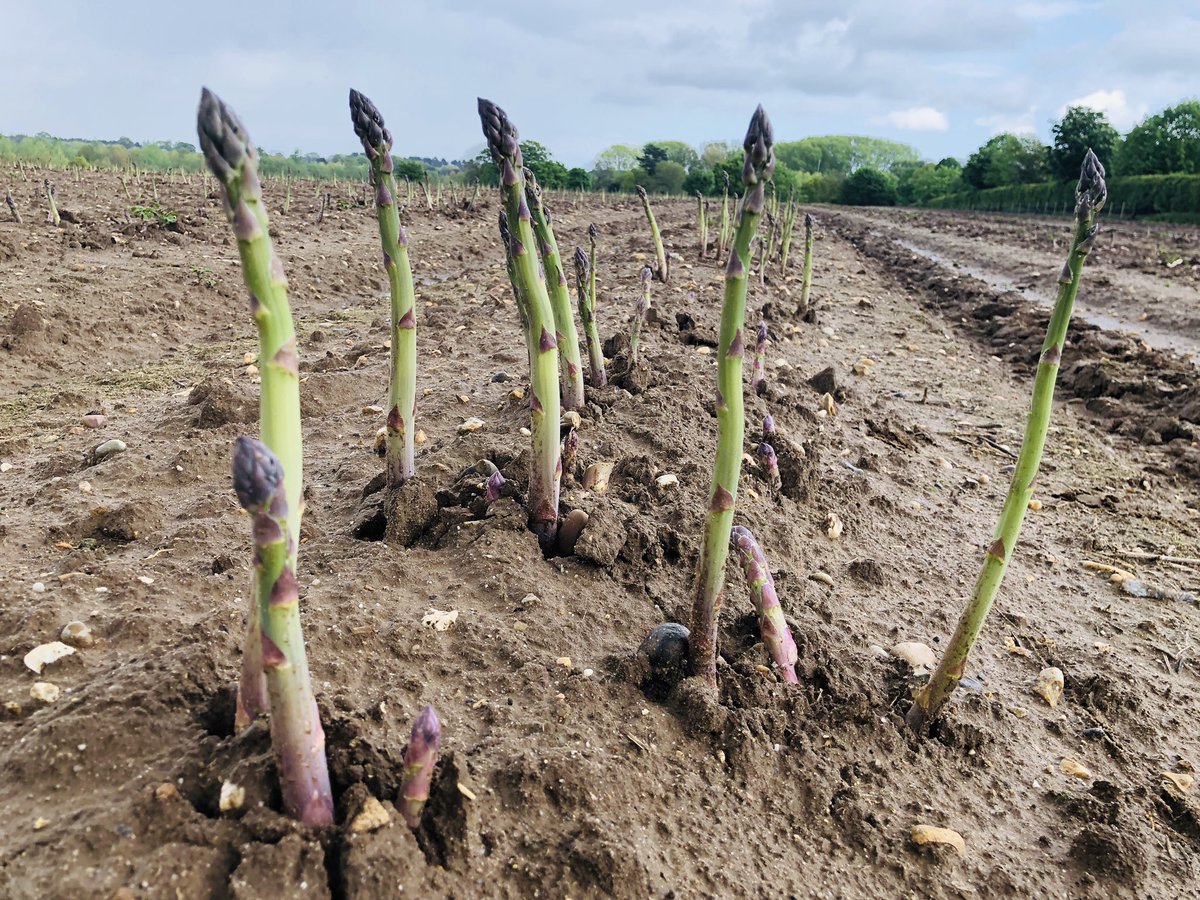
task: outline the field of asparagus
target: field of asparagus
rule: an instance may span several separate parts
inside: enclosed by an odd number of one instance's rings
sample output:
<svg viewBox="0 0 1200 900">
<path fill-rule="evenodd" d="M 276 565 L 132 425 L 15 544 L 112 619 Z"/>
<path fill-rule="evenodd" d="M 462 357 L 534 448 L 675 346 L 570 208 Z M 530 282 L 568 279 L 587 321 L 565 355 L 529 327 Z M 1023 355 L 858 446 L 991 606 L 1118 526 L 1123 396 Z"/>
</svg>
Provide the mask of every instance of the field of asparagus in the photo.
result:
<svg viewBox="0 0 1200 900">
<path fill-rule="evenodd" d="M 373 164 L 372 185 L 258 180 L 252 143 L 231 111 L 206 92 L 199 131 L 212 176 L 6 171 L 12 214 L 0 229 L 0 767 L 0 895 L 7 898 L 740 897 L 1185 897 L 1200 879 L 1198 619 L 1200 234 L 1193 228 L 1105 220 L 1103 170 L 1085 160 L 1076 219 L 801 207 L 771 192 L 771 126 L 760 108 L 749 123 L 744 181 L 730 186 L 728 204 L 539 191 L 528 179 L 509 117 L 484 100 L 478 111 L 502 186 L 424 191 L 391 179 L 390 136 L 370 100 L 351 94 L 351 122 Z"/>
</svg>

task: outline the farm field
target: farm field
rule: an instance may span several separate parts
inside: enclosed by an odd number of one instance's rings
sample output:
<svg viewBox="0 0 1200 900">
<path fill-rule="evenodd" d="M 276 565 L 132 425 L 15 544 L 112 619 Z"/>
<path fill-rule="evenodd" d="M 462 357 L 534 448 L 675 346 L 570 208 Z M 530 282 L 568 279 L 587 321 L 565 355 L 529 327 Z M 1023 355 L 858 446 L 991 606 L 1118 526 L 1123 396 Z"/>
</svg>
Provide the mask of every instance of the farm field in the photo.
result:
<svg viewBox="0 0 1200 900">
<path fill-rule="evenodd" d="M 724 260 L 697 258 L 695 201 L 654 200 L 673 275 L 655 294 L 640 346 L 650 374 L 627 389 L 590 390 L 579 430 L 579 464 L 613 463 L 605 491 L 564 484 L 563 507 L 590 513 L 574 556 L 545 560 L 517 502 L 504 497 L 481 518 L 469 509 L 460 472 L 488 458 L 518 487 L 528 481 L 528 362 L 496 225 L 497 197 L 486 190 L 474 207 L 404 212 L 417 287 L 419 482 L 435 513 L 386 522 L 373 447 L 388 392 L 388 298 L 374 211 L 363 185 L 329 187 L 333 205 L 320 222 L 317 186 L 266 184 L 274 241 L 287 272 L 299 341 L 306 501 L 298 574 L 309 657 L 325 732 L 339 826 L 307 830 L 282 815 L 267 729 L 232 730 L 250 568 L 250 526 L 230 487 L 233 439 L 257 430 L 256 333 L 215 181 L 143 175 L 132 201 L 175 212 L 175 224 L 126 219 L 130 204 L 115 174 L 87 173 L 57 180 L 62 228 L 41 224 L 38 181 L 16 182 L 26 223 L 0 222 L 0 772 L 0 897 L 310 897 L 1187 897 L 1200 879 L 1200 790 L 1186 787 L 1199 760 L 1200 424 L 1200 231 L 1185 226 L 1103 221 L 1068 337 L 1037 499 L 963 685 L 932 737 L 917 738 L 903 724 L 914 675 L 892 647 L 948 640 L 994 526 L 1029 407 L 1030 385 L 1071 226 L 1065 220 L 929 211 L 816 208 L 812 321 L 795 316 L 801 270 L 751 272 L 747 324 L 769 324 L 766 392 L 747 397 L 748 437 L 768 411 L 790 446 L 776 492 L 752 455 L 743 467 L 737 517 L 761 539 L 799 649 L 799 686 L 784 686 L 769 669 L 744 581 L 731 569 L 720 625 L 719 703 L 694 690 L 648 697 L 637 645 L 661 621 L 687 622 L 716 438 L 712 395 Z M 653 251 L 638 198 L 548 193 L 560 245 L 569 253 L 597 225 L 600 335 L 626 332 Z M 394 811 L 409 725 L 427 702 L 442 715 L 443 751 L 422 828 L 410 832 Z M 34 676 L 22 658 L 78 620 L 94 641 Z M 958 831 L 966 852 L 912 842 L 918 824 Z M 1066 690 L 1053 708 L 1032 688 L 1039 671 L 1061 668 Z M 383 802 L 390 824 L 354 831 L 368 795 Z M 240 809 L 220 811 L 224 783 L 246 789 Z M 1133 573 L 1147 593 L 1109 580 L 1112 568 Z M 59 688 L 51 703 L 30 696 L 35 681 Z M 127 448 L 96 460 L 95 447 L 115 438 Z"/>
</svg>

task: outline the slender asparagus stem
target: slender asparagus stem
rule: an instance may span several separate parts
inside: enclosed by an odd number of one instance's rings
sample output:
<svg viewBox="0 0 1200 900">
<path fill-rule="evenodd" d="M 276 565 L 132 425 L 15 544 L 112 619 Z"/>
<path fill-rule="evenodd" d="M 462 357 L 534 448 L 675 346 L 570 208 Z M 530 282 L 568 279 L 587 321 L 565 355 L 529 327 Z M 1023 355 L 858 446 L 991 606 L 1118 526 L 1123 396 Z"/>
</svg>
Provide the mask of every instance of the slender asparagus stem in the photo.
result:
<svg viewBox="0 0 1200 900">
<path fill-rule="evenodd" d="M 760 623 L 760 634 L 770 657 L 778 668 L 784 681 L 790 684 L 799 684 L 794 667 L 798 659 L 798 651 L 778 598 L 765 556 L 751 531 L 743 526 L 734 526 L 731 531 L 731 545 L 739 557 Z"/>
<path fill-rule="evenodd" d="M 303 466 L 297 353 L 285 273 L 272 245 L 257 167 L 258 152 L 237 115 L 205 87 L 202 92 L 198 113 L 199 142 L 209 167 L 222 186 L 225 210 L 236 238 L 251 307 L 259 334 L 260 430 L 263 443 L 279 458 L 284 474 L 288 527 L 293 571 L 303 509 Z M 258 615 L 251 615 L 244 648 L 249 661 L 238 689 L 237 723 L 240 728 L 270 709 L 261 665 L 255 660 L 261 653 Z"/>
<path fill-rule="evenodd" d="M 1031 500 L 1052 413 L 1053 395 L 1066 335 L 1083 268 L 1098 231 L 1096 217 L 1106 201 L 1107 193 L 1104 168 L 1089 148 L 1084 160 L 1076 191 L 1075 228 L 1070 251 L 1060 275 L 1058 293 L 1034 380 L 1033 397 L 1021 451 L 993 538 L 985 552 L 983 566 L 970 599 L 943 656 L 927 684 L 916 693 L 906 721 L 914 730 L 922 731 L 938 717 L 962 677 L 968 656 L 991 608 L 1015 549 L 1025 513 Z"/>
<path fill-rule="evenodd" d="M 548 555 L 554 551 L 556 543 L 561 472 L 559 439 L 560 405 L 557 343 L 554 336 L 554 318 L 541 266 L 532 251 L 535 238 L 525 193 L 518 133 L 505 112 L 490 101 L 479 98 L 478 108 L 489 149 L 501 173 L 501 191 L 510 232 L 509 249 L 514 287 L 526 309 L 526 332 L 531 361 L 531 386 L 530 395 L 532 452 L 529 491 L 529 527 L 537 536 L 543 552 Z"/>
<path fill-rule="evenodd" d="M 408 249 L 409 240 L 400 222 L 396 203 L 397 187 L 393 170 L 392 137 L 375 105 L 360 92 L 350 89 L 350 111 L 354 129 L 370 162 L 372 184 L 375 189 L 376 210 L 384 263 L 389 282 L 391 351 L 387 427 L 386 471 L 389 486 L 397 487 L 415 476 L 416 329 L 414 285 Z"/>
<path fill-rule="evenodd" d="M 56 227 L 60 226 L 61 220 L 60 215 L 56 204 L 55 191 L 53 184 L 46 178 L 44 181 L 44 190 L 48 205 L 48 222 Z"/>
<path fill-rule="evenodd" d="M 698 205 L 698 229 L 699 251 L 699 258 L 704 259 L 707 253 L 708 239 L 708 229 L 705 200 L 702 193 L 698 189 L 695 193 Z"/>
<path fill-rule="evenodd" d="M 813 235 L 814 220 L 810 214 L 806 213 L 804 218 L 805 232 L 801 295 L 797 312 L 802 316 L 808 312 L 809 306 L 809 297 L 811 285 L 812 267 Z"/>
<path fill-rule="evenodd" d="M 630 346 L 630 367 L 637 367 L 641 328 L 651 306 L 650 287 L 653 276 L 653 270 L 647 265 L 641 271 L 639 278 L 641 285 L 641 295 L 635 306 L 635 312 L 631 323 Z"/>
<path fill-rule="evenodd" d="M 589 380 L 593 387 L 604 387 L 607 382 L 603 352 L 598 332 L 595 316 L 593 283 L 590 263 L 582 248 L 577 247 L 574 256 L 580 318 L 583 328 L 585 342 L 589 358 Z"/>
<path fill-rule="evenodd" d="M 526 168 L 524 172 L 526 200 L 532 215 L 532 222 L 544 271 L 555 324 L 555 338 L 559 348 L 559 359 L 562 384 L 562 406 L 568 410 L 579 409 L 584 406 L 584 387 L 579 345 L 566 274 L 552 226 L 550 214 L 542 202 L 542 193 L 533 172 Z"/>
<path fill-rule="evenodd" d="M 708 500 L 705 533 L 698 562 L 693 597 L 691 652 L 694 672 L 704 677 L 711 688 L 716 689 L 717 625 L 724 584 L 724 574 L 738 486 L 745 426 L 742 369 L 745 346 L 743 331 L 752 241 L 764 206 L 764 183 L 774 170 L 773 137 L 771 125 L 761 105 L 753 115 L 743 144 L 745 152 L 743 180 L 746 189 L 725 274 L 725 288 L 718 347 L 717 393 L 718 445 Z"/>
<path fill-rule="evenodd" d="M 6 203 L 10 211 L 11 216 L 17 224 L 23 224 L 23 221 L 13 197 L 10 193 L 5 196 Z"/>
<path fill-rule="evenodd" d="M 271 713 L 270 727 L 285 809 L 290 816 L 308 825 L 325 825 L 333 821 L 333 806 L 326 761 L 324 735 L 310 679 L 299 613 L 298 584 L 295 573 L 295 547 L 289 535 L 285 475 L 278 458 L 262 442 L 242 435 L 236 442 L 233 470 L 233 487 L 243 508 L 252 515 L 255 544 L 255 594 L 261 633 L 261 658 L 269 693 Z"/>
<path fill-rule="evenodd" d="M 589 306 L 594 313 L 597 307 L 597 245 L 598 227 L 593 223 L 588 226 L 589 248 L 589 273 L 588 292 Z"/>
<path fill-rule="evenodd" d="M 780 273 L 786 273 L 790 248 L 793 237 L 798 208 L 795 202 L 794 190 L 790 192 L 783 220 L 783 229 L 780 248 Z"/>
<path fill-rule="evenodd" d="M 765 321 L 760 321 L 758 328 L 752 366 L 751 388 L 756 395 L 760 395 L 764 393 L 766 387 L 765 376 L 765 354 L 768 337 L 768 331 Z"/>
<path fill-rule="evenodd" d="M 570 482 L 574 480 L 574 474 L 576 470 L 580 445 L 578 430 L 572 427 L 564 439 L 561 458 L 564 478 Z"/>
<path fill-rule="evenodd" d="M 781 476 L 778 465 L 777 455 L 772 445 L 764 440 L 758 444 L 757 454 L 761 459 L 770 487 L 777 491 L 781 489 Z"/>
<path fill-rule="evenodd" d="M 660 232 L 645 189 L 639 184 L 636 189 L 642 202 L 649 225 L 655 249 L 657 268 L 655 275 L 660 281 L 667 282 L 669 278 L 668 264 Z"/>
<path fill-rule="evenodd" d="M 729 192 L 729 175 L 727 171 L 722 171 L 723 181 L 724 182 L 720 220 L 718 251 L 718 257 L 723 256 L 730 240 Z"/>
<path fill-rule="evenodd" d="M 405 753 L 400 798 L 400 809 L 407 825 L 414 830 L 419 826 L 422 812 L 428 798 L 441 740 L 441 723 L 434 708 L 427 704 L 414 722 L 408 746 Z"/>
</svg>

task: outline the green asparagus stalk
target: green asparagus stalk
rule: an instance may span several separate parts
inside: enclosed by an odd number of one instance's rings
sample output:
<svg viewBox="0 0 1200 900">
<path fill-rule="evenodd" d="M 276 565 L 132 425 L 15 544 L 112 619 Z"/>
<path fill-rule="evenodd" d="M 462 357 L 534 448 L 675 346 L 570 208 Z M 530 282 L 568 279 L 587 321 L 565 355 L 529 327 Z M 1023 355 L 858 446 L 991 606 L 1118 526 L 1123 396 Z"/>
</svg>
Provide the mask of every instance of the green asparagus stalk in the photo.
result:
<svg viewBox="0 0 1200 900">
<path fill-rule="evenodd" d="M 588 288 L 589 306 L 594 313 L 597 306 L 597 276 L 598 272 L 597 259 L 597 247 L 596 242 L 598 235 L 598 227 L 592 222 L 588 227 L 589 247 L 589 277 Z"/>
<path fill-rule="evenodd" d="M 295 573 L 295 545 L 289 535 L 285 475 L 277 456 L 259 441 L 242 435 L 236 442 L 233 470 L 233 485 L 241 506 L 252 515 L 255 546 L 255 597 L 261 633 L 261 658 L 270 700 L 270 728 L 286 813 L 309 826 L 330 824 L 333 819 L 333 806 L 326 760 L 324 735 L 310 679 L 299 612 L 298 584 Z"/>
<path fill-rule="evenodd" d="M 573 482 L 578 460 L 580 441 L 578 430 L 572 426 L 564 439 L 561 459 L 565 481 Z"/>
<path fill-rule="evenodd" d="M 635 312 L 631 324 L 630 347 L 630 368 L 636 367 L 638 362 L 638 353 L 641 329 L 651 305 L 650 290 L 653 273 L 651 267 L 646 266 L 641 270 L 640 277 L 642 293 L 635 306 Z"/>
<path fill-rule="evenodd" d="M 786 273 L 790 248 L 793 238 L 797 212 L 797 208 L 793 191 L 790 195 L 784 214 L 780 250 L 780 273 Z"/>
<path fill-rule="evenodd" d="M 56 203 L 54 186 L 47 177 L 44 180 L 44 190 L 48 204 L 48 222 L 56 227 L 60 226 L 61 218 Z"/>
<path fill-rule="evenodd" d="M 414 722 L 408 747 L 405 752 L 400 799 L 400 810 L 407 825 L 414 830 L 419 826 L 423 810 L 429 796 L 433 772 L 436 763 L 441 740 L 441 723 L 433 706 L 426 705 Z"/>
<path fill-rule="evenodd" d="M 760 634 L 770 657 L 778 668 L 784 681 L 790 684 L 799 684 L 795 666 L 798 659 L 798 650 L 783 613 L 765 556 L 751 531 L 743 526 L 734 526 L 731 531 L 731 544 L 739 557 L 760 623 Z"/>
<path fill-rule="evenodd" d="M 533 226 L 543 267 L 555 323 L 555 338 L 559 348 L 559 359 L 562 384 L 562 406 L 568 410 L 577 410 L 584 406 L 584 385 L 579 345 L 566 274 L 552 226 L 550 214 L 542 202 L 542 194 L 533 172 L 526 168 L 524 172 L 526 200 L 531 212 Z"/>
<path fill-rule="evenodd" d="M 1064 343 L 1083 268 L 1098 231 L 1097 216 L 1106 201 L 1107 193 L 1104 168 L 1089 148 L 1083 163 L 1076 191 L 1075 228 L 1070 251 L 1060 275 L 1058 293 L 1034 379 L 1033 396 L 1022 446 L 996 530 L 985 552 L 983 565 L 971 598 L 940 661 L 929 681 L 916 693 L 907 717 L 909 726 L 920 733 L 937 719 L 963 675 L 968 656 L 991 608 L 1015 549 L 1026 510 L 1031 500 L 1050 422 L 1055 384 L 1061 362 Z"/>
<path fill-rule="evenodd" d="M 801 295 L 797 311 L 800 316 L 806 315 L 809 308 L 809 297 L 811 285 L 812 269 L 813 231 L 814 220 L 810 214 L 806 213 L 804 218 L 805 230 L 804 253 L 802 275 Z"/>
<path fill-rule="evenodd" d="M 649 225 L 655 249 L 657 268 L 655 275 L 661 282 L 667 282 L 669 278 L 668 264 L 658 225 L 650 204 L 646 190 L 639 184 L 636 188 L 638 194 L 641 199 Z"/>
<path fill-rule="evenodd" d="M 773 258 L 774 254 L 775 244 L 779 229 L 779 221 L 778 217 L 769 212 L 766 214 L 767 222 L 767 232 L 762 263 L 762 268 L 764 272 L 768 261 Z"/>
<path fill-rule="evenodd" d="M 479 98 L 478 107 L 484 133 L 490 152 L 501 173 L 500 186 L 510 232 L 509 249 L 514 287 L 526 311 L 526 327 L 531 366 L 531 469 L 528 495 L 530 528 L 537 536 L 543 552 L 549 556 L 556 548 L 561 471 L 559 438 L 560 408 L 557 343 L 554 335 L 555 323 L 542 268 L 532 250 L 535 240 L 530 209 L 526 201 L 521 153 L 517 131 L 503 110 L 490 101 Z"/>
<path fill-rule="evenodd" d="M 390 487 L 396 487 L 415 477 L 416 330 L 414 285 L 408 249 L 409 240 L 400 222 L 396 201 L 397 187 L 393 170 L 392 137 L 375 105 L 360 92 L 350 89 L 350 111 L 354 129 L 370 162 L 372 184 L 375 189 L 376 209 L 384 263 L 390 287 L 391 349 L 386 455 L 387 482 Z"/>
<path fill-rule="evenodd" d="M 699 247 L 699 258 L 704 259 L 707 253 L 708 237 L 708 229 L 705 200 L 702 193 L 698 189 L 695 193 L 698 204 L 698 225 Z"/>
<path fill-rule="evenodd" d="M 262 441 L 279 458 L 284 474 L 288 528 L 294 570 L 303 506 L 303 466 L 298 367 L 294 329 L 287 294 L 287 280 L 271 241 L 257 165 L 258 153 L 240 120 L 215 94 L 203 89 L 198 114 L 199 142 L 209 167 L 222 186 L 225 209 L 237 242 L 242 268 L 259 337 L 260 407 L 260 429 Z M 238 697 L 237 726 L 242 727 L 269 710 L 266 684 L 262 674 L 259 616 L 251 614 L 246 638 L 244 663 Z"/>
<path fill-rule="evenodd" d="M 757 395 L 762 395 L 766 389 L 765 374 L 765 354 L 768 337 L 768 331 L 765 321 L 760 321 L 757 333 L 755 350 L 752 365 L 751 389 Z"/>
<path fill-rule="evenodd" d="M 18 224 L 23 224 L 23 221 L 12 195 L 9 192 L 6 196 L 5 200 L 10 212 L 12 219 Z"/>
<path fill-rule="evenodd" d="M 708 500 L 706 522 L 693 593 L 692 637 L 691 646 L 693 670 L 704 678 L 713 690 L 716 686 L 717 626 L 741 463 L 745 425 L 742 370 L 745 351 L 744 320 L 752 242 L 764 207 L 764 184 L 774 171 L 773 134 L 766 112 L 759 106 L 753 115 L 743 144 L 745 152 L 743 180 L 746 189 L 725 274 L 725 290 L 719 337 L 716 404 L 718 424 L 718 445 Z"/>
<path fill-rule="evenodd" d="M 589 358 L 590 383 L 597 388 L 603 387 L 607 384 L 604 358 L 595 317 L 593 279 L 588 257 L 581 248 L 577 247 L 574 256 L 580 318 L 583 328 L 585 342 Z"/>
<path fill-rule="evenodd" d="M 718 244 L 718 257 L 723 256 L 730 242 L 729 187 L 730 180 L 728 172 L 723 170 L 723 191 Z"/>
</svg>

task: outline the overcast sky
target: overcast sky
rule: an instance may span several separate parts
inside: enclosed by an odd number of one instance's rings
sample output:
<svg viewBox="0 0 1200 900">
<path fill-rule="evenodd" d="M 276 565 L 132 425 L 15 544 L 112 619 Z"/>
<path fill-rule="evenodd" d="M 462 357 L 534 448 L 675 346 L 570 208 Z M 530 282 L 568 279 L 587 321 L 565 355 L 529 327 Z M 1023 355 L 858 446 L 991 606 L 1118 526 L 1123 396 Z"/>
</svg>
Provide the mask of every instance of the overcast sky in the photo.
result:
<svg viewBox="0 0 1200 900">
<path fill-rule="evenodd" d="M 401 155 L 461 158 L 483 147 L 474 99 L 483 95 L 505 107 L 525 138 L 538 139 L 566 164 L 590 166 L 596 153 L 612 144 L 676 138 L 692 143 L 740 138 L 756 102 L 764 103 L 780 141 L 822 134 L 868 134 L 910 142 L 927 157 L 964 156 L 1001 130 L 1032 131 L 1047 140 L 1050 125 L 1070 103 L 1100 108 L 1124 131 L 1147 113 L 1200 93 L 1200 2 L 1196 0 L 621 0 L 395 0 L 391 3 L 231 0 L 191 3 L 76 0 L 0 0 L 8 81 L 0 96 L 0 133 L 49 132 L 58 136 L 195 141 L 194 116 L 200 85 L 208 85 L 238 111 L 257 143 L 271 151 L 332 153 L 356 150 L 345 99 L 350 85 L 372 97 L 385 115 Z"/>
</svg>

